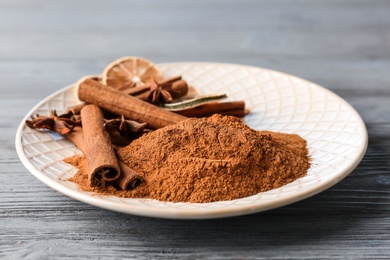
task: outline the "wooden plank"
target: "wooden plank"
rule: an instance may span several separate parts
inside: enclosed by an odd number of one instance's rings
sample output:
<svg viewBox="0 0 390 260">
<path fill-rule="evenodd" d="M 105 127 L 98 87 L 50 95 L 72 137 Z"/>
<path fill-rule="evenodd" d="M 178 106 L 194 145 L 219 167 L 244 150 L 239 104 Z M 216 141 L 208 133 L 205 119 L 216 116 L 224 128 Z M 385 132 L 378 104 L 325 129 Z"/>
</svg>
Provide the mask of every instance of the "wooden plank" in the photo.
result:
<svg viewBox="0 0 390 260">
<path fill-rule="evenodd" d="M 356 259 L 387 259 L 390 251 L 390 108 L 390 32 L 390 1 L 347 0 L 341 1 L 280 0 L 268 1 L 242 0 L 190 1 L 170 0 L 130 1 L 120 0 L 107 2 L 22 0 L 14 1 L 0 0 L 0 174 L 0 259 L 57 259 L 66 258 L 89 259 L 121 259 L 125 258 L 166 259 L 300 259 L 327 258 Z M 107 63 L 123 55 L 140 55 L 155 62 L 188 61 L 204 61 L 238 63 L 269 68 L 300 76 L 328 88 L 345 99 L 360 113 L 366 124 L 370 141 L 366 155 L 360 164 L 347 178 L 328 190 L 298 203 L 270 211 L 246 216 L 213 220 L 191 221 L 168 220 L 127 215 L 104 210 L 73 200 L 47 187 L 28 172 L 17 157 L 14 145 L 15 132 L 24 115 L 38 102 L 50 94 L 87 74 L 99 74 Z"/>
<path fill-rule="evenodd" d="M 158 56 L 164 54 L 175 60 L 177 56 L 183 56 L 187 59 L 200 60 L 199 53 L 203 56 L 229 57 L 252 56 L 256 58 L 276 58 L 315 59 L 322 58 L 333 59 L 348 58 L 353 59 L 366 58 L 375 59 L 390 58 L 388 50 L 390 45 L 383 30 L 366 30 L 358 31 L 336 30 L 300 29 L 290 30 L 286 29 L 262 28 L 250 30 L 234 30 L 227 28 L 216 31 L 210 30 L 180 30 L 174 31 L 170 29 L 152 30 L 113 30 L 91 30 L 39 31 L 32 30 L 23 33 L 7 32 L 2 32 L 0 36 L 1 47 L 0 52 L 0 59 L 40 59 L 45 56 L 55 60 L 62 59 L 111 58 L 127 55 Z"/>
<path fill-rule="evenodd" d="M 105 2 L 97 3 L 91 0 L 82 3 L 57 1 L 48 3 L 40 0 L 30 1 L 10 1 L 3 0 L 0 12 L 0 31 L 19 30 L 24 31 L 38 29 L 43 31 L 52 30 L 84 30 L 88 29 L 101 30 L 115 29 L 138 30 L 167 28 L 174 30 L 199 28 L 208 30 L 225 28 L 238 29 L 259 28 L 271 26 L 278 29 L 285 28 L 293 29 L 299 27 L 325 29 L 323 28 L 344 29 L 386 29 L 389 21 L 388 10 L 388 4 L 386 0 L 364 1 L 360 0 L 350 1 L 333 1 L 329 4 L 326 0 L 313 3 L 309 0 L 290 1 L 286 0 L 268 1 L 245 0 L 238 3 L 233 0 L 201 1 L 182 1 L 178 0 L 166 2 L 159 0 L 149 0 L 147 4 L 136 1 L 115 1 L 115 3 Z M 13 25 L 9 26 L 11 20 Z"/>
<path fill-rule="evenodd" d="M 275 59 L 256 56 L 246 56 L 234 58 L 230 56 L 224 58 L 208 61 L 215 62 L 219 62 L 234 63 L 272 69 L 307 79 L 333 91 L 352 96 L 354 95 L 363 96 L 358 93 L 364 93 L 364 96 L 385 96 L 389 94 L 390 77 L 386 76 L 390 67 L 390 59 L 380 59 L 376 60 L 364 59 L 309 59 L 281 58 Z M 19 98 L 27 97 L 32 98 L 36 97 L 36 102 L 61 88 L 71 84 L 76 81 L 82 76 L 101 73 L 106 65 L 118 57 L 108 58 L 84 59 L 69 60 L 67 61 L 61 60 L 16 60 L 8 61 L 0 60 L 0 76 L 2 80 L 1 94 L 5 98 L 11 97 L 12 93 L 16 91 L 20 91 Z M 183 56 L 178 56 L 175 61 L 165 53 L 162 57 L 150 55 L 149 59 L 156 63 L 163 62 L 190 61 Z M 38 89 L 38 91 L 22 92 L 23 89 L 33 90 Z"/>
</svg>

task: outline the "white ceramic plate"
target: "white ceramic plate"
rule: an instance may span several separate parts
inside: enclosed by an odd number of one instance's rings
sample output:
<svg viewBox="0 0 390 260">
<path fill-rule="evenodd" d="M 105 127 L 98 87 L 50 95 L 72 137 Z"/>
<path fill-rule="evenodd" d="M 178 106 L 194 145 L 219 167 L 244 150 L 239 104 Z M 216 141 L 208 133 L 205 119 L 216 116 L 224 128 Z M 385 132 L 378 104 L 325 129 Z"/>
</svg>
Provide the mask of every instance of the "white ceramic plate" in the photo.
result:
<svg viewBox="0 0 390 260">
<path fill-rule="evenodd" d="M 253 128 L 259 130 L 263 129 L 298 134 L 307 140 L 312 162 L 307 175 L 283 187 L 236 200 L 207 203 L 174 203 L 145 199 L 128 199 L 100 195 L 82 191 L 73 183 L 66 180 L 75 174 L 76 169 L 62 161 L 66 158 L 80 152 L 70 141 L 49 133 L 36 131 L 26 127 L 25 120 L 34 114 L 49 115 L 51 109 L 55 109 L 60 113 L 65 111 L 67 107 L 76 103 L 73 86 L 66 87 L 47 97 L 33 108 L 22 121 L 16 135 L 16 148 L 21 161 L 32 174 L 53 189 L 77 200 L 109 210 L 138 215 L 166 218 L 189 219 L 215 218 L 241 215 L 268 210 L 298 201 L 318 193 L 332 186 L 344 178 L 358 165 L 366 150 L 368 140 L 365 125 L 356 111 L 345 101 L 333 93 L 315 84 L 293 76 L 274 71 L 253 67 L 229 64 L 203 63 L 173 63 L 159 65 L 165 76 L 181 75 L 192 85 L 203 93 L 226 93 L 231 100 L 245 100 L 247 106 L 250 110 L 250 114 L 243 121 Z"/>
</svg>

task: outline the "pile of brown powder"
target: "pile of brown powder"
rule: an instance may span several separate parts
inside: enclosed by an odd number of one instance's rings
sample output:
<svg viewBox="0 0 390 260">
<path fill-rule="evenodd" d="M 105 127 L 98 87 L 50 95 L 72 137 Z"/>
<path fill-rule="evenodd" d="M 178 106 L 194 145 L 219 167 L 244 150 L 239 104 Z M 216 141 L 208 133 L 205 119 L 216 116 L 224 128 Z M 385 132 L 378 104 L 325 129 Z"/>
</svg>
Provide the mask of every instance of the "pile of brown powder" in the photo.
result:
<svg viewBox="0 0 390 260">
<path fill-rule="evenodd" d="M 263 131 L 256 131 L 251 129 L 235 117 L 215 115 L 208 118 L 199 119 L 191 118 L 174 125 L 168 126 L 147 134 L 134 141 L 129 145 L 118 150 L 119 157 L 130 167 L 144 177 L 145 182 L 132 191 L 121 191 L 111 186 L 104 188 L 92 188 L 88 185 L 86 171 L 86 160 L 82 157 L 67 158 L 67 162 L 80 169 L 71 180 L 77 183 L 83 190 L 96 192 L 123 197 L 156 199 L 161 201 L 202 203 L 216 201 L 231 200 L 249 196 L 285 185 L 305 175 L 310 165 L 306 141 L 297 135 Z"/>
</svg>

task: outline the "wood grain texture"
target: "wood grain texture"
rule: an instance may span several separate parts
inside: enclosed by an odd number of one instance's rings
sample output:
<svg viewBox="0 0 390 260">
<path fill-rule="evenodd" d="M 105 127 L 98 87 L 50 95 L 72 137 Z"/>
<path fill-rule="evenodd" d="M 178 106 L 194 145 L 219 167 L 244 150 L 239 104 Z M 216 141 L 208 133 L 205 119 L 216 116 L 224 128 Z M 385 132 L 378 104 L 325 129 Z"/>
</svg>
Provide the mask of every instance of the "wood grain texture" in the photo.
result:
<svg viewBox="0 0 390 260">
<path fill-rule="evenodd" d="M 176 0 L 124 1 L 86 1 L 0 0 L 0 174 L 0 259 L 122 259 L 126 258 L 157 259 L 290 259 L 336 258 L 347 259 L 386 259 L 390 253 L 390 16 L 390 1 L 370 0 L 321 1 L 299 0 L 256 1 L 252 0 L 182 1 Z M 370 141 L 366 155 L 359 166 L 342 182 L 316 196 L 288 206 L 259 214 L 215 220 L 189 221 L 167 220 L 126 215 L 96 208 L 71 199 L 51 189 L 32 176 L 18 159 L 14 144 L 16 129 L 24 116 L 33 106 L 46 96 L 88 74 L 97 74 L 111 61 L 126 54 L 142 56 L 157 62 L 188 61 L 204 61 L 238 63 L 269 68 L 300 76 L 324 86 L 344 98 L 360 113 L 366 124 Z"/>
</svg>

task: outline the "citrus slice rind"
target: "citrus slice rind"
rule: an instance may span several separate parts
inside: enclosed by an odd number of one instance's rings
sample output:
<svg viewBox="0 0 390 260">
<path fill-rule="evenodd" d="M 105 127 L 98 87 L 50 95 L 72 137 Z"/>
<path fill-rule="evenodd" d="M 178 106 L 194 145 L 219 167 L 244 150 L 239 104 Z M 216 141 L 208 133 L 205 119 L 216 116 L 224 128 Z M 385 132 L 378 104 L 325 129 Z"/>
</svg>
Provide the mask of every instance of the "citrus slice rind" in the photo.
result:
<svg viewBox="0 0 390 260">
<path fill-rule="evenodd" d="M 73 91 L 73 96 L 75 100 L 76 104 L 79 104 L 84 102 L 80 100 L 78 96 L 78 93 L 79 85 L 87 79 L 91 79 L 95 80 L 99 82 L 101 81 L 101 77 L 98 75 L 88 75 L 81 78 L 74 84 Z"/>
</svg>

